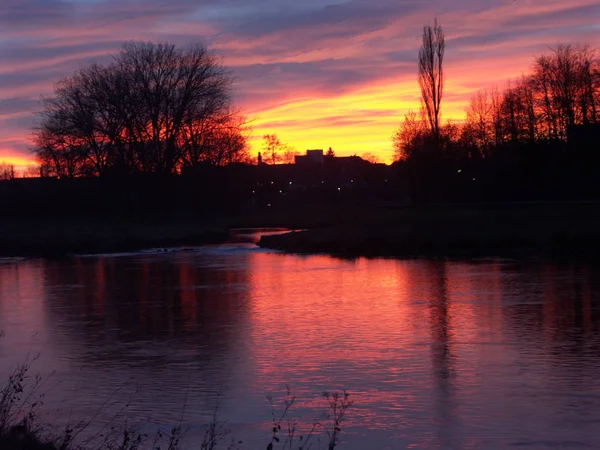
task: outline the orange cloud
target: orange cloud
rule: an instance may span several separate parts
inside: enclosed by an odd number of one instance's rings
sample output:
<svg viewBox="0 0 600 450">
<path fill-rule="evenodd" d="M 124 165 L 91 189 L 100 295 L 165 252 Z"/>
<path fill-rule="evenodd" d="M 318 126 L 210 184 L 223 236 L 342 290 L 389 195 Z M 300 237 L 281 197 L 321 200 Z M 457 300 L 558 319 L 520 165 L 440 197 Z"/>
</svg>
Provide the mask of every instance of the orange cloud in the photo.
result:
<svg viewBox="0 0 600 450">
<path fill-rule="evenodd" d="M 443 114 L 445 119 L 460 119 L 471 94 L 480 89 L 502 84 L 528 71 L 534 56 L 561 42 L 597 43 L 599 7 L 596 0 L 518 0 L 403 2 L 384 0 L 376 2 L 310 0 L 292 3 L 282 10 L 278 0 L 240 0 L 236 2 L 177 0 L 146 0 L 143 4 L 111 0 L 80 4 L 58 0 L 7 0 L 0 3 L 0 44 L 3 50 L 0 66 L 0 159 L 20 158 L 24 161 L 31 161 L 28 139 L 39 95 L 50 93 L 54 82 L 93 60 L 107 61 L 123 41 L 133 39 L 168 40 L 182 45 L 201 39 L 218 53 L 237 79 L 234 95 L 236 102 L 252 122 L 254 152 L 261 148 L 260 136 L 272 132 L 298 150 L 333 147 L 339 155 L 372 152 L 388 163 L 393 157 L 391 137 L 408 109 L 419 109 L 419 93 L 416 78 L 416 59 L 422 27 L 436 15 L 447 33 L 446 71 L 447 80 Z"/>
<path fill-rule="evenodd" d="M 14 166 L 18 175 L 27 169 L 33 166 L 39 166 L 35 159 L 26 155 L 16 153 L 10 148 L 0 148 L 0 164 L 5 164 Z"/>
</svg>

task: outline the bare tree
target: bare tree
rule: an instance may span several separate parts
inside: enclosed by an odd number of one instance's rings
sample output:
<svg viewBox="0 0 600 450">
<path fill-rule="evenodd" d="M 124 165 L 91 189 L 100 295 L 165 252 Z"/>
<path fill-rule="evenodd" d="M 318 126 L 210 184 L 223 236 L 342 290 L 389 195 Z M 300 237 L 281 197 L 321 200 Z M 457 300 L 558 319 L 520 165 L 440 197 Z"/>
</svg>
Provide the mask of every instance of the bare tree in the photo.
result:
<svg viewBox="0 0 600 450">
<path fill-rule="evenodd" d="M 234 162 L 245 162 L 249 160 L 249 151 L 247 143 L 249 131 L 244 118 L 233 112 L 225 111 L 222 115 L 205 120 L 189 123 L 183 128 L 180 143 L 181 149 L 182 167 L 193 167 L 201 163 L 208 163 L 221 166 Z"/>
<path fill-rule="evenodd" d="M 394 159 L 400 161 L 409 159 L 415 156 L 418 152 L 425 144 L 428 134 L 427 128 L 423 118 L 418 116 L 414 111 L 409 111 L 405 116 L 403 125 L 398 129 L 392 138 L 393 142 L 395 157 Z"/>
<path fill-rule="evenodd" d="M 33 164 L 25 167 L 22 174 L 23 178 L 37 178 L 41 176 L 40 170 L 40 166 L 34 165 Z"/>
<path fill-rule="evenodd" d="M 502 93 L 496 85 L 491 91 L 490 96 L 490 102 L 492 113 L 492 119 L 494 138 L 494 145 L 500 145 L 504 141 L 503 137 L 502 116 Z"/>
<path fill-rule="evenodd" d="M 537 57 L 530 73 L 508 83 L 502 91 L 497 88 L 475 94 L 466 110 L 466 119 L 462 124 L 452 123 L 442 125 L 440 119 L 440 103 L 443 91 L 443 65 L 444 35 L 437 21 L 430 27 L 424 27 L 423 46 L 419 54 L 419 79 L 422 95 L 421 116 L 411 111 L 406 115 L 404 122 L 393 136 L 395 159 L 399 161 L 410 161 L 413 167 L 426 168 L 450 161 L 455 162 L 496 155 L 507 150 L 508 160 L 522 154 L 524 148 L 536 150 L 546 148 L 556 151 L 564 147 L 559 141 L 566 140 L 569 127 L 598 123 L 600 115 L 600 63 L 597 50 L 587 46 L 561 44 L 547 54 Z M 530 151 L 528 157 L 537 153 Z"/>
<path fill-rule="evenodd" d="M 295 157 L 300 155 L 300 154 L 294 147 L 287 145 L 284 146 L 284 151 L 282 157 L 282 162 L 286 164 L 291 164 L 295 163 Z"/>
<path fill-rule="evenodd" d="M 282 154 L 288 146 L 282 142 L 276 134 L 267 134 L 263 136 L 263 152 L 266 160 L 270 161 L 271 164 L 275 164 L 282 160 Z"/>
<path fill-rule="evenodd" d="M 243 119 L 230 106 L 230 88 L 232 80 L 217 58 L 201 45 L 194 45 L 183 49 L 167 43 L 135 43 L 127 43 L 109 66 L 93 65 L 76 72 L 73 76 L 59 81 L 52 96 L 43 100 L 42 121 L 34 133 L 35 151 L 45 174 L 63 177 L 99 175 L 113 171 L 129 173 L 136 172 L 169 174 L 176 173 L 183 167 L 206 162 L 219 165 L 239 160 L 247 150 Z"/>
<path fill-rule="evenodd" d="M 479 149 L 484 156 L 489 149 L 493 140 L 493 108 L 490 100 L 490 96 L 486 90 L 478 92 L 471 97 L 470 103 L 466 110 L 466 121 L 464 127 L 469 133 L 473 137 L 474 143 Z"/>
<path fill-rule="evenodd" d="M 421 95 L 422 105 L 425 111 L 430 130 L 437 140 L 440 136 L 441 110 L 441 102 L 443 94 L 444 82 L 443 63 L 445 47 L 445 38 L 443 30 L 436 17 L 432 26 L 425 26 L 423 31 L 422 42 L 422 46 L 419 52 L 418 78 L 421 91 Z"/>
<path fill-rule="evenodd" d="M 377 164 L 381 163 L 381 159 L 378 156 L 371 152 L 366 152 L 361 155 L 362 159 L 372 164 Z"/>
<path fill-rule="evenodd" d="M 600 94 L 600 80 L 598 76 L 599 66 L 596 51 L 587 46 L 560 44 L 548 54 L 540 56 L 536 59 L 531 81 L 535 97 L 535 106 L 544 125 L 544 134 L 551 139 L 565 139 L 567 127 L 578 124 L 597 123 L 598 119 L 598 98 Z"/>
<path fill-rule="evenodd" d="M 4 163 L 0 163 L 0 180 L 11 180 L 15 178 L 15 165 L 6 163 L 2 162 Z"/>
</svg>

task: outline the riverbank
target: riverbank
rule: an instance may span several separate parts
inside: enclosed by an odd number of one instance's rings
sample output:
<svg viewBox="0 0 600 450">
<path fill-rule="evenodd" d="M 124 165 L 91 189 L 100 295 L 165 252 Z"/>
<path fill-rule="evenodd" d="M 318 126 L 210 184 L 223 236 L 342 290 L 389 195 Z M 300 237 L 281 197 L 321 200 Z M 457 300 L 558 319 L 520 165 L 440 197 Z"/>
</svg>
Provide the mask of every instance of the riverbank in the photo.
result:
<svg viewBox="0 0 600 450">
<path fill-rule="evenodd" d="M 422 207 L 384 208 L 341 212 L 337 223 L 326 226 L 313 227 L 307 230 L 272 236 L 264 236 L 258 244 L 262 247 L 297 253 L 326 253 L 343 257 L 496 257 L 542 256 L 549 257 L 597 257 L 600 253 L 600 203 L 573 203 L 562 203 L 496 204 L 492 205 L 445 205 Z"/>
<path fill-rule="evenodd" d="M 226 243 L 231 228 L 255 228 L 274 227 L 306 230 L 284 234 L 264 236 L 258 244 L 262 247 L 298 253 L 326 253 L 343 257 L 376 256 L 407 257 L 535 256 L 595 257 L 600 254 L 600 203 L 592 202 L 543 203 L 416 206 L 328 204 L 266 208 L 227 217 L 173 217 L 157 219 L 74 218 L 6 219 L 0 221 L 0 257 L 59 257 L 75 254 L 122 252 L 155 248 Z"/>
<path fill-rule="evenodd" d="M 300 208 L 270 208 L 230 215 L 216 214 L 204 217 L 194 216 L 146 218 L 100 217 L 55 217 L 15 218 L 8 216 L 0 220 L 0 257 L 62 257 L 74 254 L 108 253 L 141 250 L 153 248 L 218 244 L 226 242 L 230 236 L 230 229 L 241 228 L 277 228 L 296 229 L 327 225 L 335 222 L 336 218 L 331 213 L 330 209 L 323 206 L 307 206 Z"/>
<path fill-rule="evenodd" d="M 127 220 L 123 219 L 97 218 L 80 219 L 65 218 L 61 219 L 30 219 L 4 220 L 0 222 L 0 257 L 22 256 L 27 257 L 59 257 L 76 254 L 104 253 L 141 250 L 151 248 L 185 245 L 187 246 L 222 243 L 228 239 L 229 233 L 227 226 L 221 222 L 196 219 Z"/>
</svg>

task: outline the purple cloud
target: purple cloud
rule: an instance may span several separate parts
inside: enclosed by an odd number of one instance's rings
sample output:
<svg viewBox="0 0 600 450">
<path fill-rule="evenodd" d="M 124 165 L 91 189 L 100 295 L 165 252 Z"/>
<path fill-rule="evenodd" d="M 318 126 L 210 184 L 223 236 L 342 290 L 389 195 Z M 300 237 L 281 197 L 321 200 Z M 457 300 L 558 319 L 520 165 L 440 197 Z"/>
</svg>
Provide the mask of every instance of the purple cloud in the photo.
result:
<svg viewBox="0 0 600 450">
<path fill-rule="evenodd" d="M 204 42 L 222 57 L 237 79 L 234 95 L 238 105 L 251 116 L 282 130 L 302 128 L 303 113 L 280 120 L 271 111 L 288 104 L 300 104 L 309 98 L 336 99 L 360 95 L 362 103 L 369 88 L 390 86 L 390 101 L 414 102 L 417 89 L 415 82 L 416 56 L 423 25 L 438 15 L 447 35 L 448 101 L 456 107 L 467 100 L 469 92 L 526 71 L 533 57 L 562 41 L 595 44 L 600 6 L 596 0 L 574 0 L 569 3 L 557 0 L 459 0 L 453 1 L 377 0 L 209 0 L 3 0 L 0 4 L 0 156 L 19 154 L 29 158 L 28 141 L 40 95 L 50 93 L 54 82 L 92 61 L 107 61 L 126 40 L 167 40 L 183 45 L 196 41 Z M 365 124 L 370 120 L 382 124 L 374 141 L 382 142 L 391 135 L 390 124 L 404 113 L 386 105 L 342 116 L 338 111 L 320 112 L 322 126 L 351 127 L 364 124 L 366 133 L 374 133 L 378 126 Z M 405 91 L 393 91 L 399 82 Z"/>
</svg>

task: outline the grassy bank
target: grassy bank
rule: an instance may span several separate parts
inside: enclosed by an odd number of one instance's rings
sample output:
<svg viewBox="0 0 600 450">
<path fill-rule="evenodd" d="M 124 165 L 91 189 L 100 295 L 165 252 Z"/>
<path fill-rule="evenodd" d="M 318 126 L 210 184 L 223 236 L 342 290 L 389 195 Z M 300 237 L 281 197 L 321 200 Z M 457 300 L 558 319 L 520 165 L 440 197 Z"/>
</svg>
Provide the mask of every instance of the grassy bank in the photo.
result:
<svg viewBox="0 0 600 450">
<path fill-rule="evenodd" d="M 289 205 L 260 209 L 226 217 L 201 218 L 195 217 L 175 217 L 156 219 L 63 218 L 59 219 L 5 219 L 0 222 L 0 256 L 28 256 L 57 257 L 74 254 L 119 252 L 161 247 L 186 246 L 220 243 L 228 239 L 228 228 L 279 227 L 307 230 L 284 235 L 264 236 L 259 244 L 263 247 L 303 253 L 328 253 L 346 257 L 365 256 L 393 256 L 397 257 L 430 256 L 499 256 L 532 255 L 593 256 L 600 253 L 600 203 L 586 202 L 458 205 L 411 207 L 363 204 L 357 205 L 346 202 L 337 204 Z"/>
<path fill-rule="evenodd" d="M 198 245 L 224 242 L 228 236 L 228 229 L 224 222 L 202 220 L 194 218 L 187 219 L 133 220 L 115 219 L 97 217 L 97 218 L 28 219 L 6 220 L 0 221 L 0 257 L 14 256 L 59 257 L 71 254 L 101 253 L 129 251 L 151 248 L 184 245 Z"/>
<path fill-rule="evenodd" d="M 600 203 L 528 203 L 523 204 L 465 205 L 446 205 L 422 207 L 385 208 L 336 208 L 336 221 L 325 226 L 319 226 L 303 231 L 273 236 L 264 236 L 259 244 L 263 247 L 302 253 L 320 252 L 345 257 L 370 256 L 416 257 L 425 256 L 453 257 L 488 256 L 512 256 L 593 257 L 600 254 Z"/>
<path fill-rule="evenodd" d="M 269 227 L 302 228 L 320 226 L 334 223 L 336 219 L 330 208 L 321 205 L 298 208 L 265 208 L 240 214 L 178 217 L 145 218 L 93 217 L 54 217 L 16 218 L 6 216 L 0 220 L 0 257 L 24 256 L 29 257 L 61 257 L 73 254 L 105 253 L 131 251 L 153 248 L 225 243 L 229 236 L 229 228 L 258 228 Z"/>
</svg>

